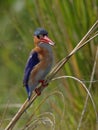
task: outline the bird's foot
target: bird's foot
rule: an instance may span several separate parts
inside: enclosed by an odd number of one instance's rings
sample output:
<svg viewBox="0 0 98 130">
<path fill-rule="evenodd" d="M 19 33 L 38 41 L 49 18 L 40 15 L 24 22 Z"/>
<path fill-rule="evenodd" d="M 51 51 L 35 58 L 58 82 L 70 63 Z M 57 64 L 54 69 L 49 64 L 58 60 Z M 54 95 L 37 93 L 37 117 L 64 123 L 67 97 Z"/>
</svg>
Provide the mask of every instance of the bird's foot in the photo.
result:
<svg viewBox="0 0 98 130">
<path fill-rule="evenodd" d="M 36 88 L 35 91 L 38 96 L 42 95 L 41 94 L 40 88 Z"/>
<path fill-rule="evenodd" d="M 44 87 L 48 86 L 48 83 L 45 82 L 45 80 L 39 80 L 40 84 L 41 82 L 42 87 Z"/>
<path fill-rule="evenodd" d="M 42 89 L 46 87 L 47 85 L 48 87 L 48 83 L 45 82 L 45 80 L 39 80 L 39 83 L 41 83 L 41 86 L 40 87 L 35 89 L 35 91 L 38 96 L 42 94 L 41 93 Z"/>
</svg>

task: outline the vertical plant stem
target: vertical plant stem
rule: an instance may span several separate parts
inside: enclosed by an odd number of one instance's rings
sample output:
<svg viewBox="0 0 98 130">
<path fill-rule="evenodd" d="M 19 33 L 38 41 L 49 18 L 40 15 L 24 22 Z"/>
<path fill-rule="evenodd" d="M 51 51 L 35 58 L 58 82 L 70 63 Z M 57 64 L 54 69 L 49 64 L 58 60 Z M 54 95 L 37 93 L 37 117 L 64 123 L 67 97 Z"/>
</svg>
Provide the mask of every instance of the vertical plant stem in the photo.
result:
<svg viewBox="0 0 98 130">
<path fill-rule="evenodd" d="M 96 63 L 98 56 L 98 46 L 97 48 L 95 60 L 93 67 L 92 74 L 91 75 L 90 82 L 88 90 L 90 91 L 92 86 L 92 82 L 93 80 L 96 67 Z M 80 120 L 78 125 L 77 130 L 81 130 L 80 129 L 82 123 L 83 117 L 85 113 L 88 101 L 89 95 L 87 93 L 87 95 L 84 106 L 83 110 L 81 114 Z M 97 120 L 98 122 L 98 119 Z"/>
</svg>

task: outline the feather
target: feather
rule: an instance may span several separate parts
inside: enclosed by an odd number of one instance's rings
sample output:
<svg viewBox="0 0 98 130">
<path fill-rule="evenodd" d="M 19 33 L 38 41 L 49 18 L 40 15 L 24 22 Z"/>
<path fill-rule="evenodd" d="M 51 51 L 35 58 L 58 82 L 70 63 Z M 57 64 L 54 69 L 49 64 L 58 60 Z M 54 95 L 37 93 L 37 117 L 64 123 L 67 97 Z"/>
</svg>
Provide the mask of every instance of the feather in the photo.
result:
<svg viewBox="0 0 98 130">
<path fill-rule="evenodd" d="M 28 83 L 29 78 L 31 70 L 33 70 L 34 66 L 39 63 L 38 54 L 36 51 L 32 51 L 26 64 L 26 67 L 25 68 L 23 82 L 23 83 L 25 87 Z"/>
</svg>

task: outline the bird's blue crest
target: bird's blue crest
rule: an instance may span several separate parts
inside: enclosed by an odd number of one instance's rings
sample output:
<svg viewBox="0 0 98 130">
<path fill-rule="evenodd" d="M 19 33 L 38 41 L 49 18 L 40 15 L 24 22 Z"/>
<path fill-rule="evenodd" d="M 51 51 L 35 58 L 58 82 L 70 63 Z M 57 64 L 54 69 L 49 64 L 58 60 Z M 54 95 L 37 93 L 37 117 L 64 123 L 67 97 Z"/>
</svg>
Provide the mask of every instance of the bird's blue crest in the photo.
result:
<svg viewBox="0 0 98 130">
<path fill-rule="evenodd" d="M 34 33 L 35 36 L 46 35 L 48 35 L 48 32 L 43 28 L 37 28 Z"/>
</svg>

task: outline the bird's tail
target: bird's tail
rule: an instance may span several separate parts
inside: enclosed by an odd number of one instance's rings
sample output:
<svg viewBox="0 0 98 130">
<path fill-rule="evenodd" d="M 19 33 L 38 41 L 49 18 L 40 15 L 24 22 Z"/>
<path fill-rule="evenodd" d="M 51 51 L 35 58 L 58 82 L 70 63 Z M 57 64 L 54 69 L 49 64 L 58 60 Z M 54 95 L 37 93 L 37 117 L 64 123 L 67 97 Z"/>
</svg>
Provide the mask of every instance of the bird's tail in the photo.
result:
<svg viewBox="0 0 98 130">
<path fill-rule="evenodd" d="M 28 96 L 29 101 L 30 100 L 31 94 L 30 87 L 29 89 L 28 85 L 26 85 L 26 89 Z"/>
</svg>

